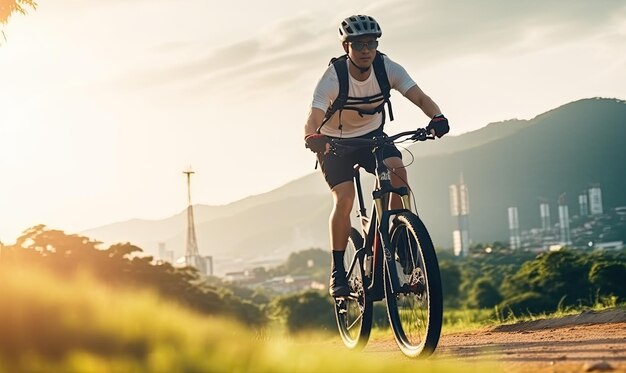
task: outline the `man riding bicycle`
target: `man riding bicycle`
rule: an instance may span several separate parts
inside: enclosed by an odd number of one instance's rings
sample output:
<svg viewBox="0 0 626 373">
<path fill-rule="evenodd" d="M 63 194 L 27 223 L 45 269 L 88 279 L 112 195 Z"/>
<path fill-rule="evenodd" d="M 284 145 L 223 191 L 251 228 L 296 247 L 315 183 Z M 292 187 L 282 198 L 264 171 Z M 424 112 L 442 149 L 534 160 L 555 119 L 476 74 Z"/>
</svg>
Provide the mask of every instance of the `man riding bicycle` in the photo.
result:
<svg viewBox="0 0 626 373">
<path fill-rule="evenodd" d="M 357 15 L 344 19 L 339 26 L 339 35 L 346 56 L 338 59 L 326 70 L 316 86 L 312 103 L 304 129 L 306 147 L 316 153 L 323 174 L 333 196 L 334 206 L 329 219 L 330 240 L 332 252 L 332 262 L 329 290 L 331 297 L 349 296 L 349 289 L 344 266 L 344 255 L 351 226 L 350 215 L 354 202 L 355 192 L 353 183 L 354 165 L 358 164 L 370 173 L 374 173 L 375 159 L 370 149 L 361 149 L 340 157 L 330 152 L 329 138 L 370 138 L 383 135 L 383 128 L 386 116 L 385 103 L 391 109 L 388 101 L 390 88 L 397 90 L 422 110 L 431 120 L 426 129 L 432 134 L 440 138 L 449 131 L 448 121 L 443 115 L 437 104 L 419 88 L 403 67 L 377 52 L 378 40 L 382 34 L 380 26 L 371 16 Z M 394 187 L 407 186 L 407 175 L 398 148 L 390 146 L 384 149 L 385 164 L 392 171 L 391 180 Z M 390 200 L 390 208 L 402 208 L 402 201 L 393 194 Z M 347 68 L 347 79 L 342 75 Z M 394 116 L 389 109 L 390 120 Z"/>
</svg>

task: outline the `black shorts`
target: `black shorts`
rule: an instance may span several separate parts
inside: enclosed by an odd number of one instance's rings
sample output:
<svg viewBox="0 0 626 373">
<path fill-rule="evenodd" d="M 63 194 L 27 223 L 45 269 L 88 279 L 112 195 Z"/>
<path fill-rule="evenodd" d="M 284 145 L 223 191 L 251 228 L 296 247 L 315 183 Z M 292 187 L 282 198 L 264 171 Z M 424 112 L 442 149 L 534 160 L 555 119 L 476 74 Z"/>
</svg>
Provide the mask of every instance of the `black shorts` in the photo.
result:
<svg viewBox="0 0 626 373">
<path fill-rule="evenodd" d="M 318 154 L 318 159 L 323 174 L 327 183 L 331 189 L 341 183 L 352 180 L 354 175 L 354 165 L 358 164 L 368 172 L 375 173 L 375 157 L 370 147 L 363 147 L 340 157 L 333 154 Z M 402 158 L 401 152 L 393 145 L 383 147 L 383 159 L 394 157 Z M 371 138 L 384 135 L 382 128 L 356 138 Z"/>
</svg>

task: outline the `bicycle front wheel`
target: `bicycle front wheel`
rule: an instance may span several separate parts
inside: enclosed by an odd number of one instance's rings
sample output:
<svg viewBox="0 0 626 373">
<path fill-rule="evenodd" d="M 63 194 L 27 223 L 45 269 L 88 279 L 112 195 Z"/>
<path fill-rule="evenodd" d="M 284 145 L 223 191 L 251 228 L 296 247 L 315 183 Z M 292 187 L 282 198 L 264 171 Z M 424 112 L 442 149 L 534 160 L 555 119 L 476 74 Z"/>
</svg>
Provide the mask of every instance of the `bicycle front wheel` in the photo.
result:
<svg viewBox="0 0 626 373">
<path fill-rule="evenodd" d="M 386 271 L 385 294 L 389 320 L 397 343 L 403 353 L 410 357 L 426 357 L 433 353 L 438 343 L 441 331 L 443 306 L 442 297 L 442 290 L 439 267 L 432 241 L 423 223 L 414 213 L 404 212 L 397 215 L 393 222 L 391 230 L 390 249 L 394 256 L 392 263 L 395 265 L 398 278 L 399 288 L 391 290 L 389 271 Z"/>
<path fill-rule="evenodd" d="M 372 320 L 372 303 L 367 294 L 368 279 L 364 274 L 364 256 L 360 256 L 351 271 L 347 275 L 351 294 L 349 297 L 335 298 L 335 312 L 338 328 L 344 344 L 350 349 L 361 349 L 367 344 L 370 335 Z M 348 247 L 344 256 L 345 268 L 349 269 L 352 261 L 355 256 L 356 251 L 363 246 L 363 238 L 357 230 L 352 227 L 349 237 Z"/>
</svg>

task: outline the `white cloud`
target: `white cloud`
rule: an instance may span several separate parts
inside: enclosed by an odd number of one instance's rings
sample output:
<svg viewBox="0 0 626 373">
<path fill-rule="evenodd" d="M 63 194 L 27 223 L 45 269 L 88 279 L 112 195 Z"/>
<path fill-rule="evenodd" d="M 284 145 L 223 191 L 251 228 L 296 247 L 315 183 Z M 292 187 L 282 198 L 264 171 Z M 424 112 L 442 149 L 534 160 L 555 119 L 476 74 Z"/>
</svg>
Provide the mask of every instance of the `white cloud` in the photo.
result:
<svg viewBox="0 0 626 373">
<path fill-rule="evenodd" d="M 526 2 L 482 0 L 472 1 L 424 1 L 388 0 L 369 7 L 367 11 L 378 19 L 383 29 L 381 48 L 399 59 L 416 61 L 413 65 L 422 69 L 437 65 L 448 59 L 463 58 L 469 55 L 493 55 L 503 53 L 514 56 L 593 37 L 608 27 L 623 27 L 621 20 L 614 17 L 615 12 L 624 10 L 626 5 L 613 1 L 599 1 L 592 4 L 587 1 L 570 1 L 565 7 L 561 1 L 530 1 Z M 292 78 L 299 75 L 313 74 L 318 75 L 329 58 L 341 53 L 336 35 L 336 25 L 328 21 L 320 21 L 321 13 L 312 12 L 307 16 L 286 18 L 264 29 L 263 33 L 209 51 L 208 44 L 191 43 L 183 40 L 167 44 L 175 47 L 171 52 L 176 53 L 185 46 L 207 52 L 197 52 L 195 57 L 180 60 L 175 64 L 133 71 L 123 78 L 124 84 L 152 87 L 150 83 L 201 86 L 214 90 L 242 87 L 263 88 L 265 84 L 288 85 Z"/>
</svg>

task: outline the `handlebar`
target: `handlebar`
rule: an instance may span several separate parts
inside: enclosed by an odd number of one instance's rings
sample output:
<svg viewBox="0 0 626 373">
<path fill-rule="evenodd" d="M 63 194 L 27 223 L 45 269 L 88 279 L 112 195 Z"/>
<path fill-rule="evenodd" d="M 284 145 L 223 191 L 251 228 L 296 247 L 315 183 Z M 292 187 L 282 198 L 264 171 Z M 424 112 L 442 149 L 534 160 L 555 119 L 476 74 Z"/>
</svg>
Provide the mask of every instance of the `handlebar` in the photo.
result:
<svg viewBox="0 0 626 373">
<path fill-rule="evenodd" d="M 331 152 L 337 155 L 342 155 L 345 151 L 352 150 L 349 148 L 366 147 L 372 147 L 374 148 L 392 144 L 402 137 L 411 136 L 408 138 L 401 141 L 411 141 L 415 142 L 419 141 L 434 140 L 435 136 L 431 134 L 424 128 L 419 128 L 416 130 L 403 132 L 390 136 L 381 136 L 370 139 L 358 138 L 330 138 Z"/>
</svg>

